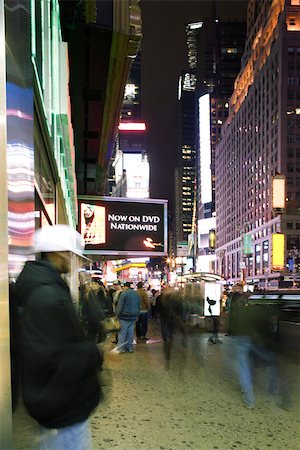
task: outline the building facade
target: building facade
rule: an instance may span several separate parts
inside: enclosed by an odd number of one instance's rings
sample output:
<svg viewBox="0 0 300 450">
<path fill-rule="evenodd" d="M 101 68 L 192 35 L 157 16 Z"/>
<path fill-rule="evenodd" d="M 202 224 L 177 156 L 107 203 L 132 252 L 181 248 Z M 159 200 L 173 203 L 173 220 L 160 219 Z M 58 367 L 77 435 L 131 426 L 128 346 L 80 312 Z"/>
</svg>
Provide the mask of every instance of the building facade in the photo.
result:
<svg viewBox="0 0 300 450">
<path fill-rule="evenodd" d="M 0 393 L 1 422 L 0 429 L 0 448 L 12 448 L 12 425 L 10 383 L 10 334 L 8 285 L 19 273 L 26 259 L 34 259 L 34 233 L 37 228 L 58 223 L 67 224 L 75 228 L 78 222 L 77 207 L 77 184 L 83 192 L 98 192 L 103 186 L 110 157 L 110 143 L 116 133 L 117 119 L 120 114 L 122 96 L 132 57 L 136 54 L 140 39 L 141 20 L 138 1 L 108 1 L 68 2 L 56 0 L 0 0 L 0 77 L 1 81 L 0 110 L 0 140 L 2 152 L 1 175 L 1 258 L 2 275 L 0 282 L 0 346 L 1 350 Z M 78 267 L 81 263 L 76 255 L 72 259 L 72 273 L 69 280 L 70 289 L 76 301 L 78 297 Z"/>
<path fill-rule="evenodd" d="M 230 100 L 229 116 L 222 130 L 222 139 L 216 147 L 216 187 L 217 249 L 218 271 L 230 282 L 235 282 L 241 279 L 267 287 L 269 285 L 284 285 L 284 280 L 291 284 L 288 269 L 290 258 L 293 262 L 293 272 L 295 272 L 300 241 L 300 118 L 300 2 L 296 0 L 278 0 L 261 2 L 250 0 L 248 6 L 248 21 L 246 46 L 242 61 L 242 68 L 236 80 L 233 94 Z M 279 173 L 286 179 L 286 208 L 279 214 L 272 209 L 272 183 L 274 176 Z M 274 235 L 283 234 L 284 250 L 284 260 L 280 268 L 274 266 L 274 259 L 278 250 L 274 245 Z M 245 250 L 245 236 L 249 237 L 250 249 Z"/>
<path fill-rule="evenodd" d="M 195 97 L 196 77 L 192 70 L 186 70 L 181 73 L 178 86 L 178 134 L 177 165 L 175 173 L 175 204 L 176 242 L 187 242 L 189 234 L 192 232 L 193 212 L 195 193 L 195 172 L 196 168 L 195 161 L 196 154 L 195 145 Z"/>
<path fill-rule="evenodd" d="M 241 59 L 244 50 L 246 33 L 246 23 L 239 21 L 234 22 L 220 21 L 215 16 L 204 20 L 198 30 L 197 41 L 196 76 L 197 80 L 196 91 L 196 116 L 197 120 L 196 133 L 196 140 L 197 156 L 196 160 L 197 198 L 197 235 L 195 239 L 197 260 L 196 265 L 197 271 L 215 271 L 215 254 L 213 242 L 209 237 L 215 233 L 216 223 L 216 209 L 215 205 L 216 185 L 216 146 L 220 140 L 222 126 L 227 120 L 229 108 L 229 100 L 234 88 L 234 81 L 239 72 L 241 65 Z"/>
</svg>

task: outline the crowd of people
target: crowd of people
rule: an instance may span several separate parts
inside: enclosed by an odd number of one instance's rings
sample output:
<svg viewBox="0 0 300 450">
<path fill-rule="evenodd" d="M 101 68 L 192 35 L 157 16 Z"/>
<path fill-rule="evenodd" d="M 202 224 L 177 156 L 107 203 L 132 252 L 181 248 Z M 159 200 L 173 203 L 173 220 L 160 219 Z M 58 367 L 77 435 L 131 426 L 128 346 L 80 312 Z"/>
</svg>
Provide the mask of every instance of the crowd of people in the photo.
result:
<svg viewBox="0 0 300 450">
<path fill-rule="evenodd" d="M 120 319 L 120 330 L 116 335 L 113 342 L 117 344 L 116 352 L 120 354 L 134 352 L 133 342 L 147 341 L 148 319 L 159 319 L 165 359 L 167 369 L 170 365 L 174 334 L 179 332 L 183 346 L 186 345 L 186 340 L 194 333 L 198 331 L 197 326 L 191 322 L 190 318 L 195 314 L 199 316 L 203 315 L 203 299 L 193 296 L 188 292 L 164 286 L 162 291 L 157 291 L 149 287 L 145 290 L 142 282 L 138 282 L 135 290 L 130 282 L 125 282 L 122 287 L 120 281 L 116 280 L 111 288 L 105 290 L 103 283 L 99 282 L 99 301 L 102 305 L 102 312 L 99 316 L 98 323 L 102 320 L 103 314 L 114 314 Z M 237 286 L 231 293 L 225 293 L 221 307 L 226 319 L 226 335 L 230 337 L 232 344 L 231 349 L 233 353 L 237 375 L 243 395 L 243 402 L 247 408 L 252 409 L 255 405 L 255 400 L 253 384 L 253 367 L 258 364 L 264 364 L 268 369 L 267 389 L 270 394 L 280 393 L 282 407 L 287 408 L 291 407 L 291 400 L 289 384 L 280 362 L 280 348 L 277 341 L 276 331 L 272 325 L 277 310 L 265 305 L 250 304 L 248 300 L 249 294 L 242 292 L 241 286 Z M 91 282 L 89 300 L 83 304 L 87 322 L 87 336 L 92 336 L 94 340 L 96 335 L 90 332 L 89 315 L 89 307 L 93 306 L 95 288 Z M 214 344 L 222 342 L 218 335 L 219 318 L 211 314 L 211 333 L 207 342 Z M 214 302 L 207 298 L 209 312 Z"/>
<path fill-rule="evenodd" d="M 29 413 L 40 425 L 40 449 L 55 450 L 92 450 L 91 436 L 88 418 L 101 399 L 102 393 L 97 372 L 101 371 L 105 353 L 115 343 L 114 352 L 119 354 L 132 353 L 134 349 L 134 342 L 144 344 L 147 340 L 149 319 L 160 323 L 166 369 L 169 369 L 175 336 L 179 336 L 183 348 L 186 348 L 190 337 L 196 336 L 202 329 L 190 317 L 203 317 L 205 301 L 213 323 L 212 335 L 208 340 L 208 345 L 218 343 L 218 318 L 213 315 L 213 302 L 208 297 L 204 299 L 188 290 L 178 290 L 165 286 L 159 292 L 138 282 L 135 288 L 129 280 L 123 284 L 117 279 L 108 289 L 100 279 L 92 279 L 80 287 L 79 315 L 73 302 L 65 276 L 71 269 L 71 253 L 82 255 L 83 250 L 80 234 L 65 225 L 56 225 L 36 231 L 36 251 L 41 257 L 26 263 L 16 283 L 14 291 L 20 313 L 20 357 L 22 398 Z M 255 405 L 255 399 L 253 383 L 253 367 L 259 363 L 268 368 L 267 387 L 271 395 L 280 394 L 282 408 L 291 408 L 291 398 L 288 379 L 281 361 L 274 319 L 274 308 L 261 304 L 251 304 L 247 295 L 237 289 L 226 296 L 222 308 L 228 320 L 227 333 L 245 406 L 252 409 Z M 115 323 L 110 329 L 106 323 Z"/>
</svg>

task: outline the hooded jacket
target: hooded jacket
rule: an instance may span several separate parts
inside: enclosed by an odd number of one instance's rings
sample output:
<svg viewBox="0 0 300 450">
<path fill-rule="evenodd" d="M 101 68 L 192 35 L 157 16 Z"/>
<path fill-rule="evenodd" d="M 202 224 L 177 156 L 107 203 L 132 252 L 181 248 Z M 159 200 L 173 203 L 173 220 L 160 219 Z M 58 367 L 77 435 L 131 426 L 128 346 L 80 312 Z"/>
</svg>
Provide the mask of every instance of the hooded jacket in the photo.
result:
<svg viewBox="0 0 300 450">
<path fill-rule="evenodd" d="M 27 262 L 16 283 L 16 288 L 19 302 L 23 308 L 21 323 L 22 389 L 23 401 L 31 416 L 37 420 L 43 426 L 51 428 L 60 428 L 81 422 L 87 419 L 92 410 L 97 406 L 100 398 L 100 388 L 95 369 L 102 361 L 95 343 L 86 340 L 74 307 L 68 286 L 61 277 L 59 273 L 50 262 L 41 260 Z"/>
</svg>

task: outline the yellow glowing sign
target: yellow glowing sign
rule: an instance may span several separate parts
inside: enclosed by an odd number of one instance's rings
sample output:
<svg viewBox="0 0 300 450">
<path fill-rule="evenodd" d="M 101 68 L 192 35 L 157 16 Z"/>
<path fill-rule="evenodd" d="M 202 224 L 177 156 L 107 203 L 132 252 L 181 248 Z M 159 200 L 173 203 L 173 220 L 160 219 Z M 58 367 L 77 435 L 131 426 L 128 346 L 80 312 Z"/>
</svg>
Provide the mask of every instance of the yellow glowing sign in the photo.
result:
<svg viewBox="0 0 300 450">
<path fill-rule="evenodd" d="M 285 265 L 285 238 L 284 234 L 280 233 L 276 233 L 272 235 L 272 270 L 277 271 L 283 270 Z"/>
</svg>

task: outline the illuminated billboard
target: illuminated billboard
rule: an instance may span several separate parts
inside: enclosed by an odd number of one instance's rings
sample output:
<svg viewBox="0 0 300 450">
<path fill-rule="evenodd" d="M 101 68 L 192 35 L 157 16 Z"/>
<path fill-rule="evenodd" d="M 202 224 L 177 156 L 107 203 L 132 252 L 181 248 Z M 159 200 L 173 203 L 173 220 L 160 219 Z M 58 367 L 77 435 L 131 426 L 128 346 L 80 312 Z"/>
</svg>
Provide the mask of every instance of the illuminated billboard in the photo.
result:
<svg viewBox="0 0 300 450">
<path fill-rule="evenodd" d="M 210 135 L 211 131 L 210 116 L 210 94 L 205 94 L 199 98 L 199 147 L 200 177 L 200 181 L 201 203 L 204 204 L 212 202 L 212 192 L 211 169 L 211 140 Z"/>
<path fill-rule="evenodd" d="M 149 163 L 146 155 L 139 153 L 133 154 L 129 154 L 123 153 L 123 167 L 126 171 L 126 179 L 127 185 L 126 198 L 149 198 L 149 180 L 150 172 Z"/>
<path fill-rule="evenodd" d="M 272 208 L 275 210 L 284 210 L 285 208 L 286 196 L 286 180 L 284 175 L 276 174 L 278 175 L 273 176 L 272 179 Z"/>
<path fill-rule="evenodd" d="M 275 271 L 279 271 L 284 270 L 285 262 L 285 238 L 284 234 L 280 233 L 274 233 L 276 234 L 272 234 L 272 270 Z"/>
<path fill-rule="evenodd" d="M 89 255 L 109 255 L 132 256 L 136 255 L 151 256 L 167 256 L 167 200 L 163 200 L 143 199 L 144 200 L 112 197 L 91 197 L 83 196 L 78 198 L 79 222 L 79 229 L 85 244 L 85 254 Z"/>
</svg>

